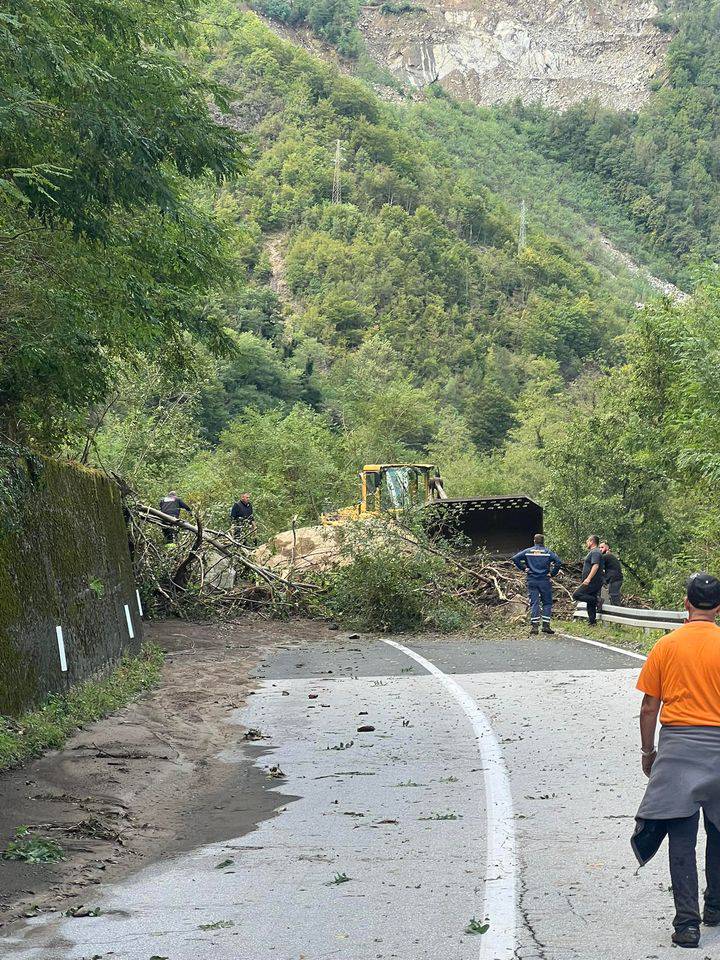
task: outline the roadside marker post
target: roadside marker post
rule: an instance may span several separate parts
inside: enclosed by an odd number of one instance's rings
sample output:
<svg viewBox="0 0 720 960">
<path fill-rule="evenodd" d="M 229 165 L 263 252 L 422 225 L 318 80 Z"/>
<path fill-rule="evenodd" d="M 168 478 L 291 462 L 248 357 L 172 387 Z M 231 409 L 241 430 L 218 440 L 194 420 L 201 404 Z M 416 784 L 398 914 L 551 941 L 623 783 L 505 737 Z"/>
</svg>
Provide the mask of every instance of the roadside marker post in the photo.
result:
<svg viewBox="0 0 720 960">
<path fill-rule="evenodd" d="M 136 593 L 137 605 L 139 614 L 142 619 L 144 614 L 140 596 L 138 588 L 135 592 Z"/>
<path fill-rule="evenodd" d="M 66 673 L 68 669 L 62 626 L 57 624 L 56 629 L 56 634 L 59 654 L 60 662 L 61 672 Z"/>
<path fill-rule="evenodd" d="M 129 635 L 130 639 L 134 639 L 134 635 L 135 637 L 132 621 L 130 612 L 128 604 L 125 604 L 124 607 L 127 625 Z"/>
</svg>

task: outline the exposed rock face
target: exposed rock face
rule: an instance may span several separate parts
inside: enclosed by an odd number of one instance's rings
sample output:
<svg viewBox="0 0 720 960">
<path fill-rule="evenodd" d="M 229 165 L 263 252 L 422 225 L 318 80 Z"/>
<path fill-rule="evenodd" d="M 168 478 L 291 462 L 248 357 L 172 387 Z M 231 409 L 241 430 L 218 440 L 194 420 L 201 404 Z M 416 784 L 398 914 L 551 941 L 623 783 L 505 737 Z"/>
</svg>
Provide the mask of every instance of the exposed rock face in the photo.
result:
<svg viewBox="0 0 720 960">
<path fill-rule="evenodd" d="M 561 109 L 586 98 L 597 97 L 605 106 L 636 110 L 648 96 L 648 82 L 662 61 L 669 38 L 653 24 L 659 8 L 643 0 L 432 0 L 423 4 L 424 10 L 406 14 L 383 14 L 379 8 L 364 8 L 360 26 L 372 55 L 400 80 L 419 88 L 438 81 L 455 95 L 487 105 L 519 98 L 526 103 L 539 102 Z"/>
</svg>

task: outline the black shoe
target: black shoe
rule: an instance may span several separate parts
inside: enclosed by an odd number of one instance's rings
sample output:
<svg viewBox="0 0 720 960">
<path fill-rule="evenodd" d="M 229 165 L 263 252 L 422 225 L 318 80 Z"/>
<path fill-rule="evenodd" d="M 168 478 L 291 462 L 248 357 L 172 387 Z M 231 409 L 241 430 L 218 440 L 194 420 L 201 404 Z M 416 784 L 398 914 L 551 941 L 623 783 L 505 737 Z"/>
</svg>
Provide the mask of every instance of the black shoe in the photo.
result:
<svg viewBox="0 0 720 960">
<path fill-rule="evenodd" d="M 716 926 L 720 925 L 720 908 L 705 905 L 703 913 L 703 923 L 708 926 Z"/>
<path fill-rule="evenodd" d="M 593 627 L 597 626 L 597 621 L 595 620 L 591 621 L 588 621 L 587 625 L 591 627 Z"/>
<path fill-rule="evenodd" d="M 555 631 L 551 628 L 549 624 L 543 624 L 542 629 L 543 634 L 555 635 Z"/>
<path fill-rule="evenodd" d="M 531 635 L 535 635 L 539 633 L 539 628 L 537 624 L 532 624 L 531 626 L 530 633 Z"/>
<path fill-rule="evenodd" d="M 699 927 L 693 926 L 680 931 L 675 931 L 672 936 L 672 942 L 679 947 L 690 948 L 698 948 L 700 940 L 700 932 Z"/>
</svg>

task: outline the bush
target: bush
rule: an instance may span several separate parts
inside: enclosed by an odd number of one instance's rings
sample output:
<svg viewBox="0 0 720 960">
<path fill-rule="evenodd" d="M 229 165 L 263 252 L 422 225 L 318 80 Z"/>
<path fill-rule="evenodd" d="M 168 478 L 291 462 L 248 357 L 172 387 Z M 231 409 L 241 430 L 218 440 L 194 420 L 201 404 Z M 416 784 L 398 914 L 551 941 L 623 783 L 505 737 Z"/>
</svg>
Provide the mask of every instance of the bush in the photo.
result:
<svg viewBox="0 0 720 960">
<path fill-rule="evenodd" d="M 325 611 L 351 629 L 392 633 L 431 628 L 443 632 L 461 629 L 470 623 L 469 606 L 453 598 L 444 598 L 451 583 L 447 568 L 441 558 L 414 551 L 405 541 L 393 537 L 391 528 L 386 528 L 384 540 L 369 531 L 346 547 L 346 553 L 353 559 L 328 576 Z"/>
</svg>

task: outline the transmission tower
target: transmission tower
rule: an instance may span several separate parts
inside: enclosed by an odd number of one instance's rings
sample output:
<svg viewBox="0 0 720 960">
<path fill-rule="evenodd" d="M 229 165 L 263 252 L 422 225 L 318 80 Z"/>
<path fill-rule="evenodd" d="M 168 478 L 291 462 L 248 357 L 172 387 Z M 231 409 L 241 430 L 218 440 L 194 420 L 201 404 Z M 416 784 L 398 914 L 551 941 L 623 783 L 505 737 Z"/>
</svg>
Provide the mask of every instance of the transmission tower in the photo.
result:
<svg viewBox="0 0 720 960">
<path fill-rule="evenodd" d="M 341 169 L 342 154 L 341 151 L 341 141 L 338 139 L 336 143 L 334 172 L 332 196 L 332 204 L 342 204 Z"/>
<path fill-rule="evenodd" d="M 518 255 L 522 252 L 527 242 L 526 203 L 524 199 L 521 201 L 520 220 L 518 243 Z"/>
</svg>

